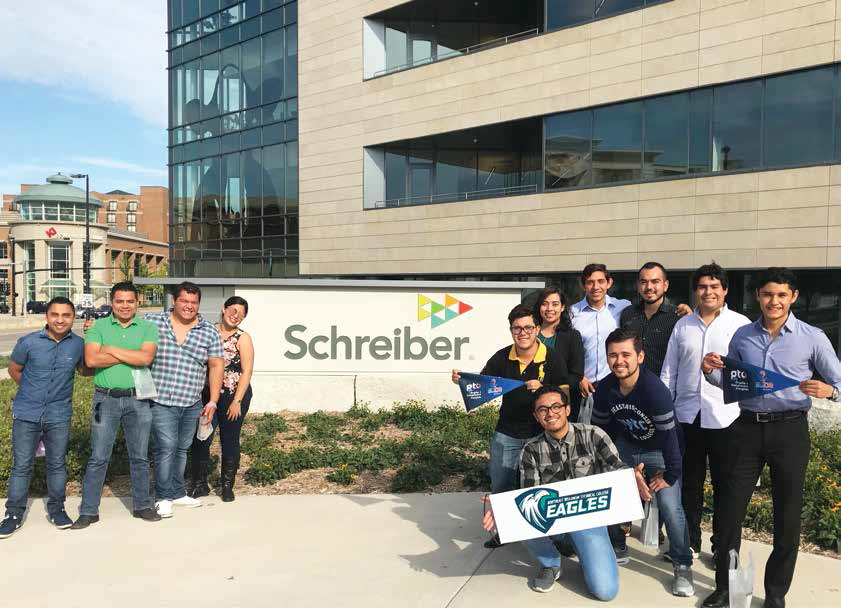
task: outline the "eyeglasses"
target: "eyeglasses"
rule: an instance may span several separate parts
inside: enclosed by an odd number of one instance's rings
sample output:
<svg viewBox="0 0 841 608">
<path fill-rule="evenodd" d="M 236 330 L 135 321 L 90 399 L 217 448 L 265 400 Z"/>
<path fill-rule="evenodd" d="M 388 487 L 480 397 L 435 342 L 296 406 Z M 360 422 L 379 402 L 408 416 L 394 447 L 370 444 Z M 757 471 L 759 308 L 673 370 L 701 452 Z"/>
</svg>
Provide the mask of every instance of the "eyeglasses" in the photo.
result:
<svg viewBox="0 0 841 608">
<path fill-rule="evenodd" d="M 530 326 L 510 326 L 511 333 L 515 335 L 526 334 L 530 334 L 534 332 L 537 326 L 532 325 Z"/>
<path fill-rule="evenodd" d="M 555 403 L 548 407 L 544 406 L 538 407 L 535 411 L 539 417 L 545 417 L 550 411 L 554 414 L 559 414 L 567 405 L 560 403 Z"/>
</svg>

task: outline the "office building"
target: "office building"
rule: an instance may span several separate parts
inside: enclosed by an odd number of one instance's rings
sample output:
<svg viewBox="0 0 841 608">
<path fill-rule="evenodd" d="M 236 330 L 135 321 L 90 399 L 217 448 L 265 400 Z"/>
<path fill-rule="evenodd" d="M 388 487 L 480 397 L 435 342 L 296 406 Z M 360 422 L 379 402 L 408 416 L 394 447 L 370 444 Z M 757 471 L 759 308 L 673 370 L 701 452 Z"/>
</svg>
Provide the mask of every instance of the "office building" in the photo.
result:
<svg viewBox="0 0 841 608">
<path fill-rule="evenodd" d="M 23 184 L 18 195 L 4 194 L 0 222 L 0 304 L 4 311 L 26 312 L 28 302 L 44 302 L 56 296 L 65 296 L 78 303 L 84 290 L 83 262 L 86 225 L 85 215 L 86 197 L 84 189 L 72 185 L 73 179 L 60 173 L 47 178 L 44 185 Z M 113 282 L 136 276 L 154 274 L 168 258 L 169 250 L 166 219 L 168 188 L 142 186 L 139 196 L 119 190 L 106 193 L 90 192 L 88 206 L 91 249 L 91 285 L 96 305 L 108 302 L 108 291 Z M 17 296 L 13 305 L 10 289 L 13 271 Z"/>
<path fill-rule="evenodd" d="M 796 314 L 824 328 L 838 348 L 841 306 L 841 170 L 841 5 L 813 0 L 530 0 L 518 3 L 501 0 L 355 0 L 236 3 L 170 1 L 173 240 L 173 276 L 288 276 L 293 267 L 305 277 L 541 280 L 559 281 L 572 296 L 582 266 L 601 261 L 617 272 L 617 294 L 632 294 L 635 269 L 653 259 L 671 269 L 672 300 L 689 301 L 689 272 L 712 259 L 732 270 L 730 305 L 755 316 L 750 280 L 758 268 L 781 264 L 797 269 L 803 283 Z M 265 38 L 281 30 L 280 8 L 285 44 Z M 273 270 L 279 255 L 285 255 L 284 274 Z"/>
</svg>

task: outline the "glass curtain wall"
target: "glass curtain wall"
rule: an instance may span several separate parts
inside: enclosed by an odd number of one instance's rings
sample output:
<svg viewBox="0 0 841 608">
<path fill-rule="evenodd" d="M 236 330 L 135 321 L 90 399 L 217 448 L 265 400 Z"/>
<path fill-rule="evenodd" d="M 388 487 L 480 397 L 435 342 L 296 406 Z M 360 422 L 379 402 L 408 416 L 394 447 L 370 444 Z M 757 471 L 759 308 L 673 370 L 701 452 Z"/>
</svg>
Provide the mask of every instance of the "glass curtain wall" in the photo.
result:
<svg viewBox="0 0 841 608">
<path fill-rule="evenodd" d="M 522 0 L 514 3 L 509 0 L 485 0 L 480 3 L 473 0 L 455 0 L 444 3 L 434 0 L 417 0 L 373 15 L 368 19 L 384 23 L 385 30 L 386 73 L 429 63 L 456 56 L 477 50 L 495 41 L 520 34 L 524 37 L 537 34 L 543 27 L 543 0 Z"/>
<path fill-rule="evenodd" d="M 453 201 L 536 192 L 538 183 L 540 164 L 540 119 L 530 119 L 488 127 L 449 133 L 431 137 L 393 143 L 384 147 L 385 165 L 386 200 L 379 206 L 395 206 Z"/>
<path fill-rule="evenodd" d="M 646 181 L 696 174 L 700 175 L 728 171 L 780 168 L 832 162 L 841 159 L 841 139 L 838 135 L 841 82 L 838 65 L 834 65 L 636 101 L 551 115 L 544 118 L 544 186 L 545 190 Z"/>
<path fill-rule="evenodd" d="M 224 276 L 279 277 L 298 276 L 298 212 L 297 3 L 284 0 L 249 0 L 240 3 L 227 0 L 170 0 L 170 117 L 171 275 L 176 276 Z"/>
<path fill-rule="evenodd" d="M 547 31 L 570 27 L 584 23 L 657 4 L 661 4 L 671 0 L 546 0 L 546 27 Z"/>
</svg>

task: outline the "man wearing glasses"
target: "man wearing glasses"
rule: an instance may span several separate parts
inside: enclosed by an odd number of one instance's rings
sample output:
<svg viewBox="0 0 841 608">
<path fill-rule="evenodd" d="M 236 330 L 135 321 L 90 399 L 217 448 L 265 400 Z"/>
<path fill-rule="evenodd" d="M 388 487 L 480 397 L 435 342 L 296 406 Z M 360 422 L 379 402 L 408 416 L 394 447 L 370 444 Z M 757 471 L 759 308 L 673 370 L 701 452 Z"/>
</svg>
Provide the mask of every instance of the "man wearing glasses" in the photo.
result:
<svg viewBox="0 0 841 608">
<path fill-rule="evenodd" d="M 564 390 L 556 386 L 545 385 L 534 392 L 533 417 L 543 432 L 526 443 L 519 458 L 520 487 L 525 488 L 585 477 L 627 468 L 620 458 L 618 451 L 605 431 L 594 426 L 569 422 L 569 399 Z M 560 553 L 554 544 L 566 536 L 575 548 L 588 591 L 600 601 L 610 601 L 618 593 L 618 567 L 606 527 L 600 526 L 553 537 L 541 537 L 525 541 L 526 548 L 538 562 L 538 574 L 528 582 L 533 591 L 550 592 L 561 575 Z M 642 465 L 638 465 L 635 473 L 640 500 L 650 500 L 650 492 L 641 473 Z M 483 527 L 490 532 L 496 529 L 492 511 L 488 509 L 483 520 Z"/>
<path fill-rule="evenodd" d="M 533 393 L 544 384 L 559 385 L 568 391 L 567 369 L 564 359 L 553 349 L 549 349 L 537 339 L 538 328 L 532 309 L 521 304 L 514 307 L 508 317 L 513 344 L 502 348 L 490 358 L 481 372 L 483 374 L 524 381 L 525 385 L 504 395 L 497 425 L 490 445 L 489 470 L 492 493 L 505 492 L 516 488 L 520 453 L 524 444 L 530 439 L 541 433 L 542 428 L 532 414 Z M 459 369 L 452 372 L 452 381 L 457 384 L 459 379 Z M 497 539 L 488 542 L 488 546 L 498 546 Z"/>
</svg>

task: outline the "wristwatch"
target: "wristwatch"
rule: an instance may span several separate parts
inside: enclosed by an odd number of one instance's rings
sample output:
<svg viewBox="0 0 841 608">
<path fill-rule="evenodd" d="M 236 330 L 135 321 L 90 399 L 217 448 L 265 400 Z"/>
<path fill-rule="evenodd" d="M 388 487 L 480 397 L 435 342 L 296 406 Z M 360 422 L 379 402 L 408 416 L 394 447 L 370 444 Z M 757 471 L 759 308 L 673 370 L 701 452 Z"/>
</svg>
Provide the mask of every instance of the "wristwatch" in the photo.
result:
<svg viewBox="0 0 841 608">
<path fill-rule="evenodd" d="M 832 394 L 830 398 L 830 400 L 835 401 L 839 401 L 839 389 L 833 385 L 832 390 Z"/>
</svg>

